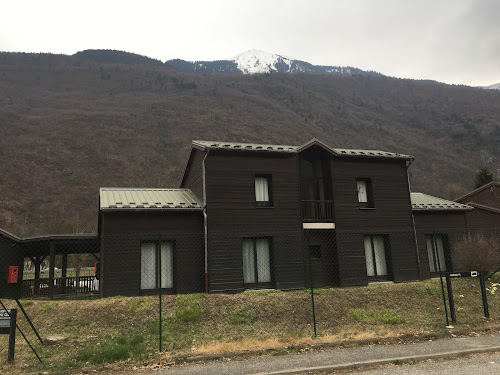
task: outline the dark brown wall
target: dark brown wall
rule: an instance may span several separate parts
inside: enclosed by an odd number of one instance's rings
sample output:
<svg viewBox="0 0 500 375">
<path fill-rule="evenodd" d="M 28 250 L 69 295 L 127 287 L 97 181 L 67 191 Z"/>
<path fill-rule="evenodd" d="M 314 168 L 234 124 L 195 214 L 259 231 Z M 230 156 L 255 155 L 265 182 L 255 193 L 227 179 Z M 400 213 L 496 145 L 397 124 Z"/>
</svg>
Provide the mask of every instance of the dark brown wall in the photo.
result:
<svg viewBox="0 0 500 375">
<path fill-rule="evenodd" d="M 185 174 L 183 183 L 181 184 L 181 188 L 188 188 L 197 196 L 199 200 L 203 201 L 203 159 L 205 155 L 204 152 L 193 148 L 190 157 L 189 163 Z"/>
<path fill-rule="evenodd" d="M 365 251 L 364 242 L 364 235 L 387 235 L 388 239 L 386 250 L 390 263 L 388 263 L 394 281 L 405 281 L 418 279 L 415 241 L 411 213 L 411 205 L 405 161 L 352 159 L 348 160 L 331 157 L 331 163 L 333 184 L 335 219 L 337 240 L 340 284 L 345 286 L 354 285 L 363 285 L 367 283 Z M 356 182 L 357 178 L 370 178 L 373 194 L 374 208 L 364 209 L 359 208 Z"/>
<path fill-rule="evenodd" d="M 453 270 L 453 244 L 465 235 L 467 231 L 465 216 L 464 211 L 453 212 L 427 211 L 415 211 L 414 216 L 421 267 L 422 279 L 426 279 L 430 277 L 428 256 L 425 237 L 434 233 L 438 235 L 446 235 L 448 239 L 449 251 L 446 261 L 448 270 L 451 266 Z"/>
<path fill-rule="evenodd" d="M 500 233 L 500 213 L 494 212 L 484 209 L 475 206 L 473 211 L 467 211 L 465 215 L 468 229 L 472 231 L 479 231 L 485 233 Z"/>
<path fill-rule="evenodd" d="M 203 219 L 201 211 L 189 212 L 169 211 L 161 212 L 106 212 L 102 214 L 101 253 L 101 283 L 100 288 L 102 296 L 121 295 L 141 295 L 140 283 L 141 267 L 141 241 L 158 241 L 160 232 L 162 241 L 171 241 L 175 242 L 174 255 L 174 293 L 183 293 L 204 292 L 204 254 Z"/>
<path fill-rule="evenodd" d="M 297 158 L 295 154 L 219 152 L 211 152 L 206 160 L 207 206 L 209 238 L 209 278 L 211 291 L 234 291 L 243 289 L 242 254 L 241 240 L 245 237 L 272 237 L 272 268 L 275 286 L 281 289 L 299 288 L 304 286 L 303 252 L 302 245 L 299 191 Z M 256 208 L 254 180 L 257 174 L 272 175 L 272 193 L 273 207 Z"/>
<path fill-rule="evenodd" d="M 13 298 L 12 294 L 5 289 L 9 287 L 11 291 L 15 293 L 17 297 L 20 297 L 20 288 L 22 279 L 24 260 L 23 253 L 18 243 L 10 239 L 5 237 L 0 234 L 0 269 L 2 280 L 0 280 L 0 298 Z M 19 266 L 18 277 L 18 284 L 9 284 L 8 287 L 6 283 L 8 276 L 8 272 L 9 266 Z"/>
<path fill-rule="evenodd" d="M 500 184 L 492 184 L 492 186 L 488 187 L 481 191 L 457 201 L 464 204 L 471 202 L 500 209 Z"/>
</svg>

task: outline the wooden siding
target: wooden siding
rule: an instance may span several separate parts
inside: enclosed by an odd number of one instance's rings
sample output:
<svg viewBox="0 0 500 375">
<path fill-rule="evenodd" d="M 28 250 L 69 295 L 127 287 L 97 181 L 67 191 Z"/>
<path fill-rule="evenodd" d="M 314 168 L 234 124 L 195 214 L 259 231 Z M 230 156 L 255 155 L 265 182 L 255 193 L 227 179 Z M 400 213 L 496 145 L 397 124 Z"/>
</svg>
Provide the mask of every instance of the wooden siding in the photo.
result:
<svg viewBox="0 0 500 375">
<path fill-rule="evenodd" d="M 241 238 L 264 236 L 272 238 L 272 267 L 273 281 L 276 288 L 283 289 L 300 288 L 304 286 L 303 262 L 298 175 L 297 155 L 284 154 L 229 152 L 211 152 L 206 160 L 207 203 L 209 270 L 210 291 L 243 291 L 242 251 Z M 255 207 L 255 175 L 271 175 L 273 207 Z"/>
<path fill-rule="evenodd" d="M 141 291 L 140 287 L 141 269 L 141 243 L 145 241 L 158 242 L 158 233 L 160 233 L 162 241 L 172 241 L 174 245 L 174 293 L 183 293 L 204 292 L 204 252 L 203 219 L 201 212 L 185 212 L 173 211 L 171 212 L 109 212 L 102 214 L 101 255 L 101 281 L 100 290 L 101 296 L 123 295 L 130 296 L 151 293 L 155 291 Z"/>
<path fill-rule="evenodd" d="M 500 184 L 492 184 L 492 186 L 484 188 L 485 189 L 464 198 L 456 201 L 465 204 L 471 202 L 483 205 L 500 209 Z"/>
<path fill-rule="evenodd" d="M 468 211 L 465 213 L 467 228 L 472 231 L 479 231 L 485 233 L 500 233 L 500 213 L 493 212 L 486 209 L 483 209 L 475 206 L 473 211 Z"/>
<path fill-rule="evenodd" d="M 417 241 L 421 267 L 421 275 L 422 279 L 427 279 L 431 276 L 429 269 L 429 262 L 426 244 L 426 235 L 432 235 L 434 234 L 447 236 L 449 248 L 445 250 L 447 254 L 446 264 L 448 269 L 454 269 L 453 258 L 453 243 L 466 234 L 467 230 L 464 211 L 456 212 L 443 212 L 415 211 L 414 216 L 417 235 Z"/>
<path fill-rule="evenodd" d="M 208 225 L 209 231 L 246 231 L 250 229 L 258 231 L 271 229 L 276 230 L 299 230 L 301 226 L 297 160 L 296 155 L 244 153 L 233 152 L 217 153 L 209 153 L 206 163 L 207 203 Z M 256 175 L 270 175 L 272 179 L 272 193 L 273 207 L 256 208 L 255 187 L 254 183 Z"/>
<path fill-rule="evenodd" d="M 203 159 L 205 155 L 204 152 L 193 148 L 191 153 L 189 162 L 184 177 L 183 181 L 180 187 L 189 189 L 197 196 L 200 201 L 203 201 Z"/>
<path fill-rule="evenodd" d="M 3 236 L 0 233 L 0 272 L 6 282 L 7 280 L 9 266 L 19 266 L 18 275 L 18 284 L 9 284 L 10 289 L 15 293 L 17 297 L 20 297 L 20 290 L 23 272 L 24 260 L 23 252 L 19 244 L 12 240 Z M 8 291 L 3 288 L 7 285 L 2 281 L 0 281 L 0 298 L 12 298 L 12 295 Z"/>
<path fill-rule="evenodd" d="M 339 275 L 338 258 L 336 240 L 336 234 L 334 230 L 306 230 L 304 233 L 304 265 L 306 281 L 306 286 L 310 288 L 309 263 L 309 256 L 308 241 L 310 246 L 321 246 L 321 257 L 317 258 L 311 257 L 312 272 L 313 278 L 313 287 L 323 287 L 339 285 L 340 281 Z M 307 238 L 309 231 L 309 239 Z"/>
<path fill-rule="evenodd" d="M 407 169 L 404 161 L 384 161 L 355 159 L 351 160 L 339 159 L 332 156 L 331 161 L 338 254 L 340 284 L 344 286 L 361 285 L 366 285 L 368 281 L 364 248 L 364 235 L 386 235 L 388 244 L 385 250 L 389 261 L 388 266 L 390 273 L 389 277 L 398 282 L 418 279 L 418 272 L 415 239 L 412 220 L 412 212 L 407 175 Z M 359 208 L 356 182 L 358 178 L 370 178 L 373 196 L 374 208 Z"/>
</svg>

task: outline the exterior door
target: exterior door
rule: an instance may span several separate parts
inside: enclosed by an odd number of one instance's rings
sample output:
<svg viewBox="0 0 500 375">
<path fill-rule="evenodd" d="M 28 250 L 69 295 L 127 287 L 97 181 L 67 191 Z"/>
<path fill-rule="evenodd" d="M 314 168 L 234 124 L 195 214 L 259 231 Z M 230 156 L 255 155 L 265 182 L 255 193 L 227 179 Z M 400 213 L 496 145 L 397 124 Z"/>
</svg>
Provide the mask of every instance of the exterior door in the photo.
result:
<svg viewBox="0 0 500 375">
<path fill-rule="evenodd" d="M 270 245 L 270 240 L 267 238 L 253 238 L 251 239 L 243 239 L 242 244 L 243 266 L 243 275 L 244 283 L 246 288 L 272 288 L 271 266 Z"/>
</svg>

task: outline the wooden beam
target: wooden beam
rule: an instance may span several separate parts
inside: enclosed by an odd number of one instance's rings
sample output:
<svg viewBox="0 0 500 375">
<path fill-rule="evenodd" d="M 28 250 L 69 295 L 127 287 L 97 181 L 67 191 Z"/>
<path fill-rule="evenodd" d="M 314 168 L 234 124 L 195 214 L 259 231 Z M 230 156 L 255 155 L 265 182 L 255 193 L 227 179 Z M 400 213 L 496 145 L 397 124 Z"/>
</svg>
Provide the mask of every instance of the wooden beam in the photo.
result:
<svg viewBox="0 0 500 375">
<path fill-rule="evenodd" d="M 55 258 L 55 245 L 53 241 L 51 241 L 50 244 L 50 256 L 49 265 L 48 294 L 48 298 L 52 299 L 54 294 L 54 288 Z"/>
</svg>

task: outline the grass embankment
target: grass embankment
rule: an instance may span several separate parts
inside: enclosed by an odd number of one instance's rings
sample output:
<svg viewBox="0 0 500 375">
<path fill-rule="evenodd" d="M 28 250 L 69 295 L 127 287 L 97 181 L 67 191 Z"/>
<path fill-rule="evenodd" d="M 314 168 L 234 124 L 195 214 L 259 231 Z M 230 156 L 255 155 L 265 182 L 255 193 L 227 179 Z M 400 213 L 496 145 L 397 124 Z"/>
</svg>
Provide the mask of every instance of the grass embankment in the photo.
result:
<svg viewBox="0 0 500 375">
<path fill-rule="evenodd" d="M 117 297 L 91 300 L 23 301 L 24 306 L 42 336 L 63 335 L 69 339 L 60 345 L 50 346 L 39 344 L 24 318 L 20 318 L 20 325 L 44 361 L 41 366 L 18 333 L 15 364 L 6 364 L 8 335 L 0 335 L 0 373 L 23 373 L 43 371 L 63 371 L 72 372 L 76 369 L 154 363 L 160 360 L 167 362 L 193 355 L 218 353 L 231 351 L 276 349 L 275 354 L 282 354 L 299 346 L 332 343 L 343 345 L 353 345 L 357 342 L 416 340 L 420 337 L 435 337 L 483 331 L 500 328 L 500 292 L 488 294 L 491 320 L 484 320 L 479 286 L 477 280 L 465 279 L 453 281 L 458 322 L 452 330 L 445 328 L 445 318 L 439 280 L 399 284 L 380 284 L 356 288 L 317 289 L 315 295 L 318 338 L 313 338 L 311 299 L 309 291 L 263 291 L 229 295 L 218 294 L 208 295 L 199 294 L 162 297 L 163 354 L 158 353 L 158 297 Z M 10 309 L 16 306 L 14 301 L 4 301 Z"/>
</svg>

